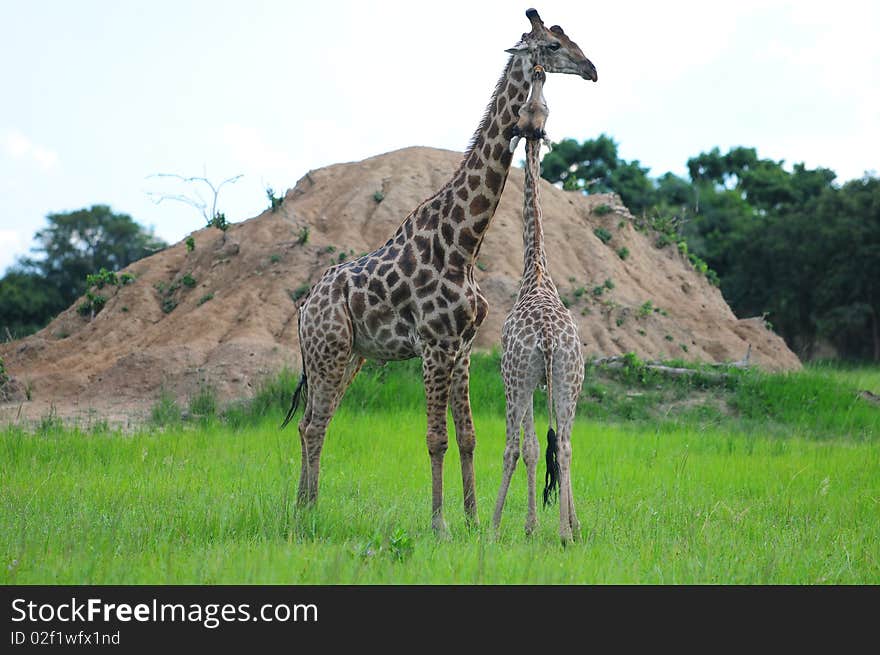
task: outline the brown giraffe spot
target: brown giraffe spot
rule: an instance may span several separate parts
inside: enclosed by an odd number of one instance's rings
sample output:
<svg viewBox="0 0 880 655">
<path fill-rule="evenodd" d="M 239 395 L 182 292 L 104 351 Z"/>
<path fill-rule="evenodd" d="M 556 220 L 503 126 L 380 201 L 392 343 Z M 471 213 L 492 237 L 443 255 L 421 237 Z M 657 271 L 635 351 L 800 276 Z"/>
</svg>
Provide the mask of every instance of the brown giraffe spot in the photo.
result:
<svg viewBox="0 0 880 655">
<path fill-rule="evenodd" d="M 380 277 L 384 277 L 393 266 L 393 263 L 387 262 L 380 265 L 377 269 L 376 274 Z"/>
<path fill-rule="evenodd" d="M 376 295 L 380 300 L 384 300 L 386 296 L 386 289 L 380 278 L 375 277 L 371 279 L 368 287 L 369 291 Z"/>
<path fill-rule="evenodd" d="M 472 170 L 480 170 L 484 167 L 484 163 L 482 159 L 481 159 L 478 155 L 476 159 L 473 163 L 469 168 Z M 473 155 L 477 155 L 476 151 Z"/>
<path fill-rule="evenodd" d="M 450 302 L 454 302 L 458 300 L 459 296 L 455 291 L 446 284 L 443 284 L 440 290 L 442 296 L 446 300 Z"/>
<path fill-rule="evenodd" d="M 476 234 L 482 234 L 486 229 L 490 220 L 489 216 L 479 220 L 474 223 L 473 229 Z"/>
<path fill-rule="evenodd" d="M 398 322 L 395 326 L 395 334 L 399 336 L 406 337 L 409 333 L 409 326 L 402 322 Z"/>
<path fill-rule="evenodd" d="M 517 69 L 511 72 L 511 78 L 517 81 L 521 81 L 524 79 L 524 75 L 522 71 L 523 70 Z"/>
<path fill-rule="evenodd" d="M 439 220 L 439 216 L 437 212 L 430 211 L 426 206 L 419 213 L 419 215 L 416 221 L 417 227 L 421 230 L 426 230 L 430 231 L 436 229 Z"/>
<path fill-rule="evenodd" d="M 435 299 L 438 309 L 445 309 L 449 306 L 447 300 L 442 297 L 436 297 Z"/>
<path fill-rule="evenodd" d="M 428 296 L 433 295 L 436 290 L 439 282 L 435 279 L 421 287 L 416 289 L 416 296 L 419 298 L 424 298 Z"/>
<path fill-rule="evenodd" d="M 427 269 L 421 269 L 418 273 L 413 280 L 413 284 L 414 284 L 417 290 L 422 287 L 423 287 L 433 278 L 434 272 Z"/>
<path fill-rule="evenodd" d="M 481 183 L 481 179 L 479 175 L 468 175 L 468 186 L 471 190 L 475 190 Z"/>
<path fill-rule="evenodd" d="M 506 108 L 501 118 L 502 123 L 506 125 L 509 125 L 512 121 L 512 117 L 514 115 L 510 113 L 510 110 Z"/>
<path fill-rule="evenodd" d="M 386 282 L 390 290 L 396 285 L 400 278 L 399 274 L 393 269 L 386 275 Z"/>
<path fill-rule="evenodd" d="M 482 213 L 488 210 L 490 205 L 490 201 L 483 195 L 479 194 L 471 201 L 470 206 L 470 211 L 472 215 L 477 215 Z"/>
<path fill-rule="evenodd" d="M 431 329 L 436 335 L 440 335 L 445 333 L 444 328 L 445 327 L 444 322 L 441 318 L 435 318 L 429 321 L 428 320 L 428 325 Z M 447 323 L 449 322 L 448 317 L 445 322 Z"/>
<path fill-rule="evenodd" d="M 403 306 L 399 311 L 399 315 L 402 321 L 408 325 L 414 325 L 414 316 L 412 311 L 409 306 Z M 402 285 L 407 287 L 407 292 L 409 295 L 409 290 L 408 285 Z M 392 296 L 393 299 L 393 293 Z"/>
<path fill-rule="evenodd" d="M 471 315 L 465 306 L 461 305 L 455 308 L 453 315 L 455 322 L 456 331 L 460 334 L 471 321 Z"/>
<path fill-rule="evenodd" d="M 444 196 L 444 206 L 447 208 L 453 204 L 453 192 L 450 187 L 446 192 Z"/>
<path fill-rule="evenodd" d="M 498 135 L 500 130 L 497 122 L 493 121 L 493 122 L 487 133 L 487 136 L 492 139 L 496 138 Z"/>
<path fill-rule="evenodd" d="M 508 149 L 504 149 L 504 151 L 500 159 L 501 166 L 507 167 L 510 165 L 513 155 Z"/>
<path fill-rule="evenodd" d="M 506 88 L 505 93 L 508 98 L 513 98 L 517 92 L 517 88 L 513 83 L 508 83 Z"/>
<path fill-rule="evenodd" d="M 358 319 L 362 317 L 365 310 L 365 294 L 361 292 L 357 292 L 351 295 L 350 306 L 351 311 L 354 317 Z"/>
<path fill-rule="evenodd" d="M 411 238 L 413 231 L 413 225 L 411 220 L 406 220 L 403 227 L 406 238 Z"/>
<path fill-rule="evenodd" d="M 421 305 L 421 310 L 423 314 L 429 314 L 434 312 L 435 308 L 435 304 L 433 300 L 428 300 Z"/>
<path fill-rule="evenodd" d="M 439 198 L 435 198 L 433 202 L 431 203 L 431 207 L 434 211 L 438 211 L 440 209 L 441 203 L 440 199 Z"/>
<path fill-rule="evenodd" d="M 491 192 L 495 194 L 499 194 L 503 177 L 503 176 L 492 167 L 488 167 L 485 174 L 486 183 Z"/>
<path fill-rule="evenodd" d="M 481 325 L 484 320 L 488 314 L 489 306 L 488 302 L 482 296 L 478 296 L 477 301 L 475 324 L 478 326 Z"/>
<path fill-rule="evenodd" d="M 404 234 L 401 233 L 396 237 L 395 242 L 398 245 L 403 245 L 405 238 Z"/>
<path fill-rule="evenodd" d="M 464 209 L 460 205 L 456 205 L 452 210 L 450 216 L 454 222 L 459 223 L 464 220 Z"/>
<path fill-rule="evenodd" d="M 463 270 L 464 264 L 465 264 L 464 257 L 458 252 L 452 249 L 448 256 L 449 267 L 454 270 Z"/>
<path fill-rule="evenodd" d="M 376 311 L 371 311 L 367 316 L 366 325 L 368 330 L 371 334 L 375 334 L 380 326 L 382 325 L 382 320 L 383 316 L 382 312 Z"/>
<path fill-rule="evenodd" d="M 467 189 L 463 186 L 462 186 L 457 189 L 456 195 L 462 200 L 467 200 L 469 196 Z"/>
<path fill-rule="evenodd" d="M 451 245 L 454 241 L 454 230 L 449 223 L 443 223 L 441 226 L 441 233 L 444 241 L 447 245 Z"/>
<path fill-rule="evenodd" d="M 370 258 L 367 262 L 365 267 L 368 273 L 371 275 L 373 274 L 378 264 L 378 259 L 374 258 Z"/>
<path fill-rule="evenodd" d="M 445 261 L 445 256 L 446 252 L 440 240 L 439 235 L 435 234 L 433 240 L 433 252 L 432 263 L 435 269 L 439 271 L 443 269 Z"/>
<path fill-rule="evenodd" d="M 390 294 L 390 302 L 396 306 L 398 306 L 411 297 L 411 290 L 409 284 L 401 284 Z"/>
<path fill-rule="evenodd" d="M 408 243 L 404 247 L 399 262 L 400 270 L 405 277 L 411 276 L 415 270 L 416 266 L 416 260 L 412 245 Z"/>
<path fill-rule="evenodd" d="M 482 153 L 484 158 L 488 158 L 490 157 L 491 149 L 491 145 L 487 143 L 483 146 L 482 151 Z"/>
<path fill-rule="evenodd" d="M 414 237 L 414 243 L 416 251 L 419 253 L 420 259 L 422 264 L 426 264 L 430 261 L 431 255 L 431 240 L 427 237 L 418 235 Z"/>
<path fill-rule="evenodd" d="M 508 149 L 504 147 L 502 143 L 497 143 L 493 149 L 492 155 L 494 160 L 500 160 L 504 152 L 508 152 Z"/>
<path fill-rule="evenodd" d="M 458 242 L 461 247 L 470 252 L 475 246 L 477 242 L 477 238 L 473 234 L 469 228 L 463 228 L 459 234 Z"/>
</svg>

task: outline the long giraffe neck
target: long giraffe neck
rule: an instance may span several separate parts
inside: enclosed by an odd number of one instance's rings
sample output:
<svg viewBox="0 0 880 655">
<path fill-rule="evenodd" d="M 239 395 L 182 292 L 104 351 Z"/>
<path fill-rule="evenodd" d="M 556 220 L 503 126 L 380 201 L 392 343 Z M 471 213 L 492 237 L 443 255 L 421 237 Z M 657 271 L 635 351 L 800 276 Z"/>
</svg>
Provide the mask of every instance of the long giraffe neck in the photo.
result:
<svg viewBox="0 0 880 655">
<path fill-rule="evenodd" d="M 530 82 L 523 59 L 514 55 L 508 62 L 503 74 L 497 84 L 484 116 L 474 135 L 458 169 L 447 184 L 429 198 L 406 219 L 398 230 L 408 240 L 412 240 L 422 254 L 429 248 L 432 258 L 439 264 L 441 259 L 453 268 L 466 269 L 474 264 L 484 236 L 490 225 L 506 182 L 513 156 L 508 147 L 520 108 L 528 96 Z"/>
<path fill-rule="evenodd" d="M 541 210 L 538 187 L 540 176 L 540 140 L 528 139 L 526 143 L 526 157 L 524 190 L 523 223 L 524 265 L 520 294 L 537 286 L 553 284 L 547 268 Z"/>
</svg>

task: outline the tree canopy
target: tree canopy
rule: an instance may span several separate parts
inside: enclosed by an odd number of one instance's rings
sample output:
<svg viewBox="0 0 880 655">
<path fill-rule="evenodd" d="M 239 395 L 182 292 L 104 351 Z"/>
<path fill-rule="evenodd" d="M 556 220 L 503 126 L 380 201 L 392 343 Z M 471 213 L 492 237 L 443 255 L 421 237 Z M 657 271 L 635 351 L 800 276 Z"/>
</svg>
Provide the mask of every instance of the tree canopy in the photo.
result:
<svg viewBox="0 0 880 655">
<path fill-rule="evenodd" d="M 717 147 L 687 160 L 688 179 L 667 173 L 653 180 L 637 160 L 628 162 L 618 156 L 616 141 L 605 135 L 579 143 L 567 138 L 544 157 L 543 177 L 566 188 L 587 193 L 615 192 L 633 213 L 656 226 L 676 226 L 675 241 L 686 241 L 686 249 L 720 274 L 722 293 L 738 316 L 764 316 L 801 356 L 812 357 L 821 341 L 832 344 L 843 357 L 880 359 L 880 180 L 871 175 L 836 186 L 836 173 L 828 168 L 811 169 L 797 162 L 788 171 L 784 161 L 760 158 L 755 148 L 736 147 L 723 154 Z"/>
<path fill-rule="evenodd" d="M 48 214 L 46 227 L 35 233 L 34 257 L 22 258 L 0 281 L 0 328 L 6 328 L 15 336 L 22 336 L 41 328 L 58 313 L 66 308 L 86 291 L 86 275 L 104 268 L 111 271 L 118 270 L 168 245 L 126 214 L 115 213 L 107 205 L 95 205 L 77 211 Z"/>
</svg>

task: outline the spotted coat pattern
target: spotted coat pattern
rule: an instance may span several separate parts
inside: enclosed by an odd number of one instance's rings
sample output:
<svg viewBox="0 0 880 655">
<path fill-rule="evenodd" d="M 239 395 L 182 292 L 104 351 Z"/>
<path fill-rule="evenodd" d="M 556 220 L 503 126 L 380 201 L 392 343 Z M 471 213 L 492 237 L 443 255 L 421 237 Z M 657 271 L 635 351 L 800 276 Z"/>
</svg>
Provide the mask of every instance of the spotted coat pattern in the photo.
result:
<svg viewBox="0 0 880 655">
<path fill-rule="evenodd" d="M 568 542 L 580 531 L 571 490 L 571 436 L 577 401 L 584 379 L 584 364 L 576 322 L 561 300 L 547 268 L 538 187 L 540 172 L 539 153 L 540 141 L 529 137 L 526 142 L 526 158 L 523 218 L 524 272 L 518 297 L 502 328 L 502 371 L 506 400 L 506 445 L 503 457 L 503 474 L 493 518 L 494 529 L 499 529 L 507 491 L 520 453 L 520 435 L 523 428 L 522 455 L 526 465 L 528 482 L 528 506 L 525 530 L 530 534 L 537 525 L 536 502 L 536 470 L 540 449 L 535 429 L 533 411 L 533 393 L 538 384 L 547 384 L 551 426 L 555 415 L 557 426 L 557 459 L 559 466 L 560 537 Z"/>
<path fill-rule="evenodd" d="M 299 331 L 304 368 L 308 381 L 305 413 L 299 425 L 303 457 L 298 500 L 306 504 L 317 499 L 320 454 L 328 424 L 345 390 L 367 358 L 384 361 L 422 357 L 427 406 L 427 444 L 432 466 L 432 524 L 436 531 L 446 531 L 442 513 L 442 464 L 447 445 L 446 407 L 451 407 L 460 456 L 466 515 L 476 522 L 473 459 L 475 437 L 468 394 L 470 349 L 476 332 L 488 313 L 488 304 L 474 278 L 474 263 L 503 191 L 512 159 L 507 146 L 521 106 L 530 90 L 526 59 L 511 57 L 461 164 L 447 184 L 417 207 L 381 247 L 359 258 L 329 268 L 311 290 L 299 309 Z"/>
</svg>

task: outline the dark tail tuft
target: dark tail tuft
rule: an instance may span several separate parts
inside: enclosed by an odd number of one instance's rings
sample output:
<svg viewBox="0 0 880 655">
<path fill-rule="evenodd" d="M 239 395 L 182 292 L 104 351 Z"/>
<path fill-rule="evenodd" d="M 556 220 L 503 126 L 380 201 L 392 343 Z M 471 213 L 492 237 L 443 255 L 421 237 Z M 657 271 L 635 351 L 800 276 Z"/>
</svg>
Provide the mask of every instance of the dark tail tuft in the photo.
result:
<svg viewBox="0 0 880 655">
<path fill-rule="evenodd" d="M 281 426 L 281 430 L 287 425 L 295 413 L 297 411 L 301 396 L 304 391 L 307 392 L 308 385 L 307 384 L 307 378 L 305 372 L 303 372 L 299 382 L 293 394 L 292 399 L 291 406 Z"/>
<path fill-rule="evenodd" d="M 557 438 L 554 430 L 551 427 L 548 431 L 546 452 L 545 456 L 546 462 L 545 487 L 543 493 L 543 503 L 545 507 L 551 503 L 553 495 L 557 491 L 559 474 L 559 467 L 557 459 Z"/>
</svg>

